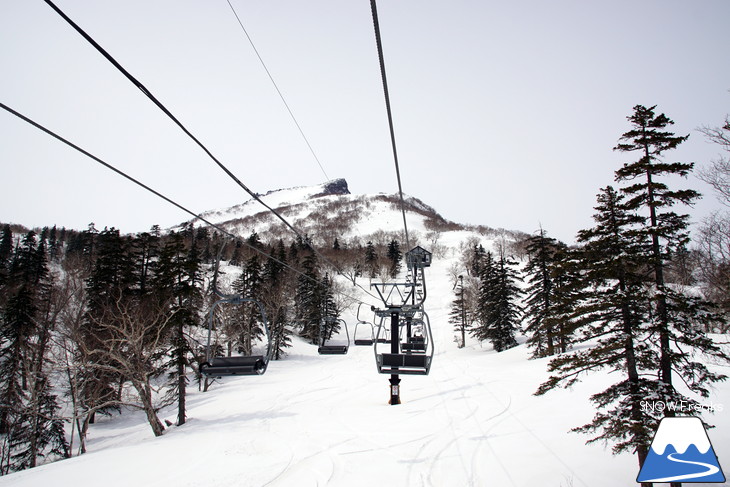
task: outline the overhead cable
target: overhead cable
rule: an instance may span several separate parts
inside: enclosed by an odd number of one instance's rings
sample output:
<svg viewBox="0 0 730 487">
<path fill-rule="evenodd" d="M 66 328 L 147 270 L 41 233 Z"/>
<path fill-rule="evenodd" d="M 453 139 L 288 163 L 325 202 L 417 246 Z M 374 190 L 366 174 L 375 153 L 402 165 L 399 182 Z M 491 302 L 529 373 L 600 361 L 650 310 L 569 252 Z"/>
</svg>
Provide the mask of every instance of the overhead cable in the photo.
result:
<svg viewBox="0 0 730 487">
<path fill-rule="evenodd" d="M 128 180 L 190 215 L 195 219 L 199 220 L 214 229 L 265 257 L 289 269 L 295 273 L 319 285 L 323 284 L 319 281 L 262 250 L 250 244 L 244 240 L 189 209 L 145 184 L 66 139 L 47 128 L 1 102 L 0 107 L 11 114 L 31 125 L 84 155 Z M 367 304 L 361 300 L 340 291 L 334 292 L 360 303 Z"/>
<path fill-rule="evenodd" d="M 300 237 L 304 238 L 292 225 L 277 212 L 266 204 L 258 195 L 250 189 L 237 177 L 197 138 L 153 95 L 151 91 L 129 72 L 88 34 L 62 11 L 50 0 L 43 0 L 53 9 L 98 51 L 159 108 L 189 137 L 235 182 L 255 200 L 271 212 L 291 230 Z"/>
<path fill-rule="evenodd" d="M 187 135 L 235 182 L 255 200 L 272 213 L 288 228 L 303 241 L 307 242 L 308 238 L 302 234 L 274 209 L 265 203 L 258 194 L 250 189 L 237 177 L 198 139 L 154 96 L 149 89 L 130 73 L 86 32 L 71 19 L 50 0 L 43 0 L 98 51 L 159 108 Z M 331 266 L 339 275 L 344 275 L 337 264 L 333 262 L 317 250 L 314 246 L 310 246 L 311 250 Z M 358 284 L 356 285 L 373 297 L 374 296 Z"/>
<path fill-rule="evenodd" d="M 290 116 L 298 130 L 327 181 L 331 181 L 299 123 L 265 63 L 243 23 L 235 9 L 229 0 L 227 2 L 252 48 L 269 78 Z"/>
<path fill-rule="evenodd" d="M 371 0 L 370 2 L 380 67 L 382 81 L 389 127 L 390 133 L 391 143 L 395 166 L 399 195 L 407 248 L 411 249 L 408 231 L 405 208 L 405 204 L 402 186 L 394 127 L 388 87 L 386 73 L 383 50 L 376 4 L 376 0 Z"/>
</svg>

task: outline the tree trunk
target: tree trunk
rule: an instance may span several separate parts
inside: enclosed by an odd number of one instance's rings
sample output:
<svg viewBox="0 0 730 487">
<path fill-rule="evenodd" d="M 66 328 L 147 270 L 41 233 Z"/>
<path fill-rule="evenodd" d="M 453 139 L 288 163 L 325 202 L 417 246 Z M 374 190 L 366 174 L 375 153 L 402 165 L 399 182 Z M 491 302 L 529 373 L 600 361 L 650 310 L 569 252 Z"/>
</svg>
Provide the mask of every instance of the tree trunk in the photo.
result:
<svg viewBox="0 0 730 487">
<path fill-rule="evenodd" d="M 672 386 L 669 330 L 663 269 L 663 264 L 661 256 L 661 249 L 658 235 L 656 231 L 658 223 L 654 201 L 654 189 L 651 171 L 647 167 L 647 202 L 650 212 L 650 223 L 652 230 L 651 234 L 652 242 L 652 251 L 654 262 L 655 281 L 657 288 L 657 312 L 659 323 L 660 361 L 660 379 L 668 386 Z M 650 156 L 647 147 L 645 147 L 645 156 L 648 160 Z"/>
<path fill-rule="evenodd" d="M 162 435 L 164 431 L 164 427 L 158 417 L 152 402 L 152 393 L 150 385 L 148 383 L 144 383 L 138 380 L 132 380 L 133 384 L 138 393 L 149 424 L 151 427 L 155 436 L 158 437 Z"/>
<path fill-rule="evenodd" d="M 184 334 L 183 325 L 181 322 L 178 326 L 178 344 L 181 349 L 178 355 L 177 371 L 178 377 L 178 426 L 185 424 L 186 420 L 186 372 L 185 355 L 183 343 L 184 343 Z"/>
</svg>

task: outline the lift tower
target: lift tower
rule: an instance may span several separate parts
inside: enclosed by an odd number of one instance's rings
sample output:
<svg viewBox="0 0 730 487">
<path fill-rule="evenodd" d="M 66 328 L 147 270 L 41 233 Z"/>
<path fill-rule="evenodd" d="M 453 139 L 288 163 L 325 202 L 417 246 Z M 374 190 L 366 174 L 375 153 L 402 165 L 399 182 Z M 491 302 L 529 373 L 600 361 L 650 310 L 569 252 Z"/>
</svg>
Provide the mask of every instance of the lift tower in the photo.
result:
<svg viewBox="0 0 730 487">
<path fill-rule="evenodd" d="M 432 254 L 419 246 L 406 253 L 405 258 L 408 270 L 408 274 L 405 282 L 371 284 L 371 288 L 375 288 L 384 304 L 384 309 L 374 309 L 375 314 L 382 318 L 374 344 L 374 350 L 378 372 L 384 374 L 390 374 L 390 405 L 400 404 L 400 375 L 425 375 L 429 373 L 434 353 L 433 337 L 428 316 L 422 308 L 427 295 L 424 268 L 430 267 Z M 379 350 L 378 344 L 389 340 L 380 340 L 386 318 L 390 318 L 390 328 L 389 353 Z"/>
</svg>

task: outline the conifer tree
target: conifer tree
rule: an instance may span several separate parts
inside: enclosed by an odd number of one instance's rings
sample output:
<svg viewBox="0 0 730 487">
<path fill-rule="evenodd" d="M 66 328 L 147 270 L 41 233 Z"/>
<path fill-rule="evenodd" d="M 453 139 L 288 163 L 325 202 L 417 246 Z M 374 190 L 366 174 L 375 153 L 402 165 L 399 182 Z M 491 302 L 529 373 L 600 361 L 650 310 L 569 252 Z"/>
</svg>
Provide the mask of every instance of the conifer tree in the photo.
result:
<svg viewBox="0 0 730 487">
<path fill-rule="evenodd" d="M 528 283 L 525 312 L 527 323 L 525 330 L 529 336 L 526 344 L 534 349 L 533 357 L 552 356 L 559 352 L 564 352 L 567 344 L 565 340 L 561 340 L 559 332 L 555 327 L 556 301 L 556 292 L 555 273 L 559 262 L 560 250 L 565 246 L 556 240 L 547 236 L 544 230 L 540 229 L 539 233 L 527 239 L 527 245 L 526 249 L 529 255 L 529 261 L 525 268 Z"/>
<path fill-rule="evenodd" d="M 48 243 L 48 256 L 50 261 L 58 261 L 60 252 L 57 227 L 55 225 L 49 230 Z"/>
<path fill-rule="evenodd" d="M 642 402 L 649 398 L 669 404 L 698 404 L 694 400 L 681 394 L 662 380 L 656 380 L 655 368 L 661 354 L 661 347 L 656 347 L 652 290 L 646 286 L 646 253 L 652 244 L 650 235 L 639 230 L 645 218 L 634 213 L 621 195 L 609 186 L 599 193 L 595 227 L 580 232 L 578 240 L 585 245 L 580 250 L 583 266 L 581 275 L 585 285 L 572 313 L 579 326 L 577 341 L 593 345 L 589 348 L 565 354 L 552 360 L 548 368 L 554 375 L 537 390 L 540 395 L 555 387 L 572 385 L 587 372 L 606 368 L 621 375 L 621 381 L 592 396 L 598 411 L 591 423 L 574 429 L 579 432 L 600 434 L 588 441 L 614 442 L 613 452 L 635 451 L 641 466 L 647 456 L 650 441 L 662 414 L 642 407 Z M 712 314 L 697 300 L 688 301 L 668 299 L 668 315 L 678 321 L 671 329 L 683 331 L 671 336 L 678 349 L 700 351 L 707 356 L 728 360 L 724 353 L 701 333 L 701 322 L 712 319 Z M 703 397 L 708 395 L 708 384 L 726 379 L 721 375 L 712 373 L 701 363 L 694 360 L 695 353 L 672 354 L 672 367 L 691 391 Z M 681 309 L 674 309 L 674 302 L 683 304 Z"/>
<path fill-rule="evenodd" d="M 18 290 L 9 298 L 2 314 L 3 319 L 0 334 L 3 346 L 0 350 L 0 434 L 13 434 L 17 429 L 22 421 L 22 407 L 27 396 L 27 378 L 23 365 L 30 356 L 31 337 L 34 332 L 34 320 L 37 310 L 31 285 L 22 284 Z"/>
<path fill-rule="evenodd" d="M 517 285 L 519 277 L 515 268 L 517 263 L 506 256 L 502 250 L 498 261 L 494 262 L 490 253 L 488 252 L 483 264 L 478 307 L 479 323 L 471 332 L 477 339 L 490 341 L 497 353 L 517 345 L 515 336 L 519 326 L 521 314 L 521 310 L 517 302 L 521 294 L 521 290 Z"/>
<path fill-rule="evenodd" d="M 467 315 L 464 284 L 463 281 L 463 276 L 458 276 L 459 280 L 454 288 L 455 294 L 455 299 L 452 301 L 451 308 L 449 315 L 449 323 L 454 324 L 454 330 L 457 334 L 457 340 L 458 348 L 463 348 L 465 345 L 466 331 L 468 327 L 467 320 Z"/>
<path fill-rule="evenodd" d="M 178 401 L 178 426 L 186 422 L 186 406 L 187 368 L 192 351 L 185 332 L 198 324 L 198 317 L 202 304 L 200 266 L 196 245 L 187 250 L 181 234 L 172 232 L 160 253 L 154 283 L 154 291 L 162 306 L 166 308 L 170 318 L 168 322 L 170 329 L 170 359 L 165 365 L 168 369 L 167 382 L 168 386 L 167 397 L 168 402 Z"/>
<path fill-rule="evenodd" d="M 400 270 L 402 266 L 402 253 L 400 249 L 400 245 L 397 240 L 392 240 L 388 245 L 386 255 L 390 263 L 389 268 L 389 274 L 391 278 L 395 278 Z"/>
<path fill-rule="evenodd" d="M 159 257 L 160 249 L 160 239 L 159 234 L 144 232 L 134 238 L 134 255 L 136 262 L 136 271 L 137 276 L 139 293 L 144 296 L 148 291 L 149 281 L 151 280 Z"/>
<path fill-rule="evenodd" d="M 467 270 L 470 276 L 480 276 L 482 271 L 482 264 L 486 256 L 486 251 L 482 244 L 475 244 L 472 248 L 471 254 L 468 263 Z"/>
<path fill-rule="evenodd" d="M 12 253 L 13 247 L 13 233 L 11 228 L 9 224 L 4 224 L 3 230 L 2 237 L 0 237 L 0 261 L 5 267 L 9 264 Z"/>
<path fill-rule="evenodd" d="M 675 123 L 664 114 L 655 114 L 656 105 L 649 108 L 637 104 L 634 108 L 634 113 L 627 118 L 633 127 L 619 138 L 620 143 L 613 149 L 622 152 L 637 152 L 638 160 L 626 163 L 616 173 L 616 181 L 630 183 L 621 191 L 629 197 L 626 203 L 628 210 L 645 210 L 648 215 L 648 223 L 643 225 L 643 231 L 652 239 L 647 263 L 652 270 L 656 287 L 655 300 L 656 315 L 655 324 L 661 350 L 659 369 L 662 381 L 668 386 L 672 387 L 670 332 L 665 275 L 666 262 L 671 259 L 672 251 L 685 246 L 688 240 L 689 215 L 679 215 L 671 209 L 678 204 L 688 205 L 701 196 L 696 191 L 688 189 L 671 190 L 663 178 L 674 176 L 687 176 L 693 168 L 693 163 L 663 162 L 663 155 L 686 141 L 689 136 L 677 136 L 665 129 Z"/>
<path fill-rule="evenodd" d="M 267 310 L 272 346 L 273 360 L 280 360 L 285 353 L 285 349 L 291 346 L 290 330 L 286 326 L 288 322 L 288 301 L 287 296 L 289 292 L 288 275 L 287 269 L 284 264 L 286 263 L 286 250 L 283 242 L 280 238 L 275 247 L 271 248 L 270 255 L 264 267 L 263 274 L 265 286 L 262 299 Z"/>
<path fill-rule="evenodd" d="M 332 335 L 340 332 L 340 324 L 336 321 L 340 313 L 334 298 L 333 288 L 333 284 L 329 274 L 325 274 L 320 286 L 322 322 L 320 324 L 323 328 L 319 331 L 321 339 L 325 341 L 331 339 Z"/>
<path fill-rule="evenodd" d="M 87 281 L 87 312 L 79 337 L 79 363 L 83 364 L 79 373 L 81 400 L 88 412 L 88 423 L 93 423 L 97 412 L 105 413 L 112 409 L 119 409 L 114 404 L 118 403 L 119 383 L 123 379 L 119 374 L 114 372 L 114 367 L 109 361 L 111 329 L 116 325 L 115 310 L 120 307 L 126 308 L 133 295 L 135 279 L 134 272 L 134 263 L 130 253 L 127 239 L 121 236 L 118 230 L 105 228 L 94 240 L 96 247 L 96 257 L 91 274 Z"/>
<path fill-rule="evenodd" d="M 366 245 L 365 260 L 365 266 L 369 273 L 369 278 L 374 278 L 377 273 L 377 263 L 378 259 L 375 247 L 372 242 L 373 241 L 368 241 Z"/>
<path fill-rule="evenodd" d="M 36 245 L 35 232 L 29 232 L 24 238 L 12 263 L 11 281 L 4 290 L 9 296 L 0 316 L 0 341 L 3 345 L 0 349 L 0 433 L 5 437 L 0 452 L 0 473 L 34 467 L 39 459 L 48 455 L 68 456 L 68 450 L 56 397 L 49 382 L 46 361 L 49 350 L 49 338 L 53 323 L 50 274 L 48 268 L 45 242 L 42 240 Z"/>
<path fill-rule="evenodd" d="M 248 355 L 252 354 L 253 346 L 254 342 L 264 334 L 260 324 L 259 308 L 252 302 L 244 302 L 239 306 L 235 321 L 238 325 L 237 332 L 237 345 L 242 354 Z M 233 287 L 235 292 L 245 298 L 259 300 L 261 299 L 263 283 L 263 267 L 260 262 L 258 255 L 254 254 L 243 264 L 243 271 L 240 277 L 234 282 Z"/>
<path fill-rule="evenodd" d="M 6 224 L 3 229 L 2 237 L 0 237 L 0 289 L 1 291 L 3 286 L 7 281 L 13 248 L 13 235 L 10 226 Z M 2 293 L 0 293 L 0 307 L 4 303 L 4 299 L 2 297 Z"/>
<path fill-rule="evenodd" d="M 297 289 L 295 297 L 295 317 L 300 327 L 300 335 L 304 338 L 308 340 L 313 344 L 317 344 L 319 340 L 319 327 L 323 318 L 322 313 L 322 288 L 319 275 L 318 262 L 315 254 L 309 252 L 302 262 L 302 274 L 297 279 Z"/>
<path fill-rule="evenodd" d="M 556 348 L 562 353 L 566 352 L 573 342 L 573 334 L 578 326 L 574 314 L 575 305 L 581 298 L 586 284 L 582 276 L 582 253 L 566 246 L 560 246 L 555 255 L 555 261 L 551 271 L 553 296 L 550 315 L 546 317 L 545 325 L 554 331 L 556 339 Z"/>
<path fill-rule="evenodd" d="M 645 378 L 646 370 L 653 363 L 654 351 L 645 343 L 649 298 L 643 286 L 642 265 L 641 260 L 647 241 L 631 230 L 639 218 L 628 212 L 621 195 L 609 186 L 599 193 L 595 227 L 579 232 L 579 240 L 586 244 L 581 251 L 586 281 L 592 291 L 586 293 L 576 305 L 574 312 L 581 325 L 577 339 L 580 343 L 598 340 L 594 347 L 561 355 L 550 362 L 548 370 L 555 374 L 537 390 L 537 395 L 559 386 L 572 386 L 586 372 L 606 368 L 622 374 L 621 381 L 591 397 L 598 410 L 592 422 L 574 430 L 588 433 L 598 431 L 600 435 L 588 441 L 612 441 L 614 454 L 624 451 L 637 451 L 640 466 L 646 457 L 651 437 L 658 421 L 641 407 L 641 402 L 656 390 L 656 383 Z"/>
</svg>

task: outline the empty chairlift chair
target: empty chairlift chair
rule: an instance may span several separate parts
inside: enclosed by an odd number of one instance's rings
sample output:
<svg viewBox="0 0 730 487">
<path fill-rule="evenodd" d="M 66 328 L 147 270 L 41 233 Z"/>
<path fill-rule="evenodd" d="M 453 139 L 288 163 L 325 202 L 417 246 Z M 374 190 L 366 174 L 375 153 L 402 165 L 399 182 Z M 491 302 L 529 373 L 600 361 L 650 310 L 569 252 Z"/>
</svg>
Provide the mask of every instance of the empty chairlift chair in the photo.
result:
<svg viewBox="0 0 730 487">
<path fill-rule="evenodd" d="M 206 360 L 201 366 L 201 374 L 210 377 L 216 377 L 240 375 L 260 375 L 265 373 L 270 359 L 272 349 L 270 333 L 264 308 L 261 303 L 255 300 L 238 296 L 229 296 L 214 302 L 208 317 L 208 336 L 206 350 Z M 262 318 L 266 342 L 265 355 L 251 355 L 224 357 L 212 357 L 213 351 L 211 341 L 213 318 L 216 307 L 221 303 L 240 304 L 244 302 L 253 302 L 258 308 Z"/>
<path fill-rule="evenodd" d="M 401 344 L 401 350 L 405 352 L 418 353 L 425 353 L 428 345 L 427 335 L 425 333 L 425 323 L 423 319 L 413 320 L 410 328 L 415 331 L 415 334 L 406 337 L 406 341 Z"/>
<path fill-rule="evenodd" d="M 378 372 L 384 374 L 428 375 L 434 354 L 433 339 L 430 324 L 427 314 L 423 311 L 423 318 L 422 322 L 424 335 L 420 337 L 406 337 L 406 342 L 399 342 L 398 352 L 394 353 L 391 346 L 379 348 L 377 338 L 374 350 Z M 382 321 L 376 336 L 380 336 L 383 326 Z M 385 348 L 390 349 L 385 352 Z"/>
<path fill-rule="evenodd" d="M 322 355 L 342 355 L 347 354 L 349 348 L 350 340 L 349 332 L 345 321 L 341 319 L 325 318 L 320 325 L 320 344 L 318 348 L 318 353 Z M 326 343 L 330 340 L 333 328 L 336 322 L 341 325 L 340 331 L 343 327 L 346 334 L 347 340 L 345 344 L 341 343 Z M 330 339 L 326 337 L 330 335 Z"/>
<path fill-rule="evenodd" d="M 354 338 L 354 344 L 357 346 L 372 346 L 375 340 L 375 328 L 373 323 L 365 321 L 360 318 L 360 310 L 362 303 L 358 306 L 357 317 L 357 321 L 353 332 Z M 358 332 L 358 327 L 360 328 L 360 332 Z"/>
</svg>

